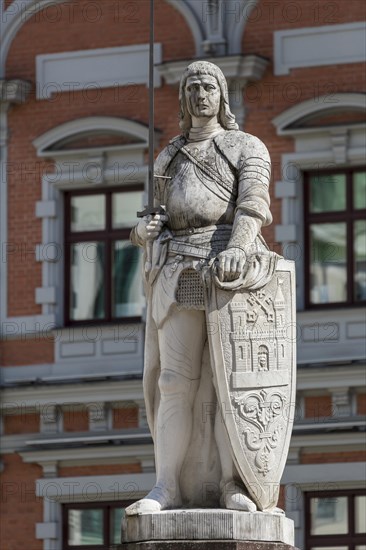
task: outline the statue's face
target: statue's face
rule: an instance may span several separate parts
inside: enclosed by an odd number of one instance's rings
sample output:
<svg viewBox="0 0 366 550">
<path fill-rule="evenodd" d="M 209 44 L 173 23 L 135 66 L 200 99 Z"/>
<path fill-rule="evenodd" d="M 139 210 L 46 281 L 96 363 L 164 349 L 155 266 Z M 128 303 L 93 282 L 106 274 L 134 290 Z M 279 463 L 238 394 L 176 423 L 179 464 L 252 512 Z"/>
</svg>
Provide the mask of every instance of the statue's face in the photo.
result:
<svg viewBox="0 0 366 550">
<path fill-rule="evenodd" d="M 219 113 L 221 92 L 217 81 L 215 77 L 208 75 L 194 75 L 187 78 L 184 92 L 187 106 L 190 115 L 198 118 L 203 117 L 213 117 Z"/>
</svg>

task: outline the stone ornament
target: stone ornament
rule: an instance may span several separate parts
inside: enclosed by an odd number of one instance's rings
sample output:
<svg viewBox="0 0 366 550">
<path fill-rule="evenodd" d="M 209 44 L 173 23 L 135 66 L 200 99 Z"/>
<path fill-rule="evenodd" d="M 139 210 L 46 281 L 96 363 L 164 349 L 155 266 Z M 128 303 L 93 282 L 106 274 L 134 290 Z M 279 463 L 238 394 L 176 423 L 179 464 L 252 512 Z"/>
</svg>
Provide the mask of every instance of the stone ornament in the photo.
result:
<svg viewBox="0 0 366 550">
<path fill-rule="evenodd" d="M 265 145 L 257 138 L 239 130 L 229 106 L 226 80 L 220 69 L 211 63 L 200 60 L 188 66 L 182 77 L 179 94 L 181 135 L 173 138 L 156 159 L 154 200 L 162 213 L 143 218 L 131 233 L 132 242 L 144 248 L 145 260 L 144 278 L 147 302 L 144 384 L 147 418 L 154 441 L 157 478 L 156 485 L 149 494 L 126 509 L 127 521 L 135 522 L 137 516 L 161 513 L 165 511 L 204 508 L 233 510 L 245 514 L 267 512 L 263 516 L 284 514 L 276 507 L 280 480 L 288 452 L 292 423 L 291 409 L 295 400 L 295 284 L 293 264 L 269 250 L 261 234 L 261 228 L 272 221 L 269 205 L 270 157 Z"/>
</svg>

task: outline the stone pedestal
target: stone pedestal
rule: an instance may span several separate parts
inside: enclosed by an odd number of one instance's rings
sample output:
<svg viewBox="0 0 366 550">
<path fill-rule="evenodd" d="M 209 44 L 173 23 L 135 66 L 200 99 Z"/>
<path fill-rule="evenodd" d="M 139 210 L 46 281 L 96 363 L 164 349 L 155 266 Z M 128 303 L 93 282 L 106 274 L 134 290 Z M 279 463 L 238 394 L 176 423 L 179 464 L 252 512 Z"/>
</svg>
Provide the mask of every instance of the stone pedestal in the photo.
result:
<svg viewBox="0 0 366 550">
<path fill-rule="evenodd" d="M 225 541 L 222 540 L 218 541 L 161 541 L 132 543 L 125 543 L 118 547 L 119 550 L 297 550 L 295 547 L 280 543 L 258 543 L 241 541 Z"/>
<path fill-rule="evenodd" d="M 251 513 L 220 509 L 197 509 L 193 510 L 173 510 L 152 514 L 145 514 L 133 516 L 127 516 L 123 521 L 123 537 L 121 549 L 126 550 L 154 550 L 161 549 L 168 550 L 172 549 L 181 550 L 225 550 L 289 550 L 293 548 L 294 540 L 294 532 L 293 521 L 283 515 L 272 514 L 260 512 Z"/>
</svg>

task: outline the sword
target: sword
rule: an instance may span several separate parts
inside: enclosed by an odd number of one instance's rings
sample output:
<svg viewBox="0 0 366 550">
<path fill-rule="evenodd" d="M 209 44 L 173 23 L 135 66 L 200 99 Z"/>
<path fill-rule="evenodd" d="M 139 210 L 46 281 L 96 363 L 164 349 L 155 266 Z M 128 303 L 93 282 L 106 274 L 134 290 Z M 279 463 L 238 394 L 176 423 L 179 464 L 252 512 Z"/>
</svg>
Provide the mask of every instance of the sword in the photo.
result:
<svg viewBox="0 0 366 550">
<path fill-rule="evenodd" d="M 148 202 L 143 211 L 137 212 L 137 217 L 141 218 L 148 215 L 165 214 L 165 209 L 162 205 L 158 206 L 154 206 L 154 177 L 157 177 L 165 179 L 172 179 L 165 176 L 158 176 L 154 175 L 154 0 L 150 0 L 150 29 L 149 52 L 149 138 L 148 142 L 149 146 L 148 177 Z M 145 272 L 149 271 L 151 268 L 152 246 L 152 241 L 148 241 L 146 248 L 146 257 Z"/>
</svg>

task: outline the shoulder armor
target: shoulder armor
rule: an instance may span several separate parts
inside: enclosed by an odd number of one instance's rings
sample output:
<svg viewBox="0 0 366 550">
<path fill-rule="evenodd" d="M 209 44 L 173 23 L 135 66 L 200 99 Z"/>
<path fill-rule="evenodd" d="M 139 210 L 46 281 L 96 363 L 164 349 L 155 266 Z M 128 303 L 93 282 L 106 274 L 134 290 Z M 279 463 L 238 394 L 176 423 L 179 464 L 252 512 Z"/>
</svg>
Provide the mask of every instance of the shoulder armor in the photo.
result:
<svg viewBox="0 0 366 550">
<path fill-rule="evenodd" d="M 179 135 L 178 135 L 173 138 L 169 141 L 169 144 L 172 144 L 178 141 L 185 141 L 185 139 L 183 135 L 181 134 Z"/>
<path fill-rule="evenodd" d="M 255 157 L 259 157 L 265 161 L 270 162 L 268 150 L 260 139 L 250 134 L 237 130 L 230 130 L 219 134 L 213 139 L 221 152 L 233 166 L 235 169 L 239 169 L 248 158 Z"/>
<path fill-rule="evenodd" d="M 183 136 L 175 136 L 169 143 L 159 154 L 155 161 L 154 166 L 154 173 L 157 175 L 164 175 L 169 165 L 179 150 L 184 144 L 186 140 Z"/>
</svg>

